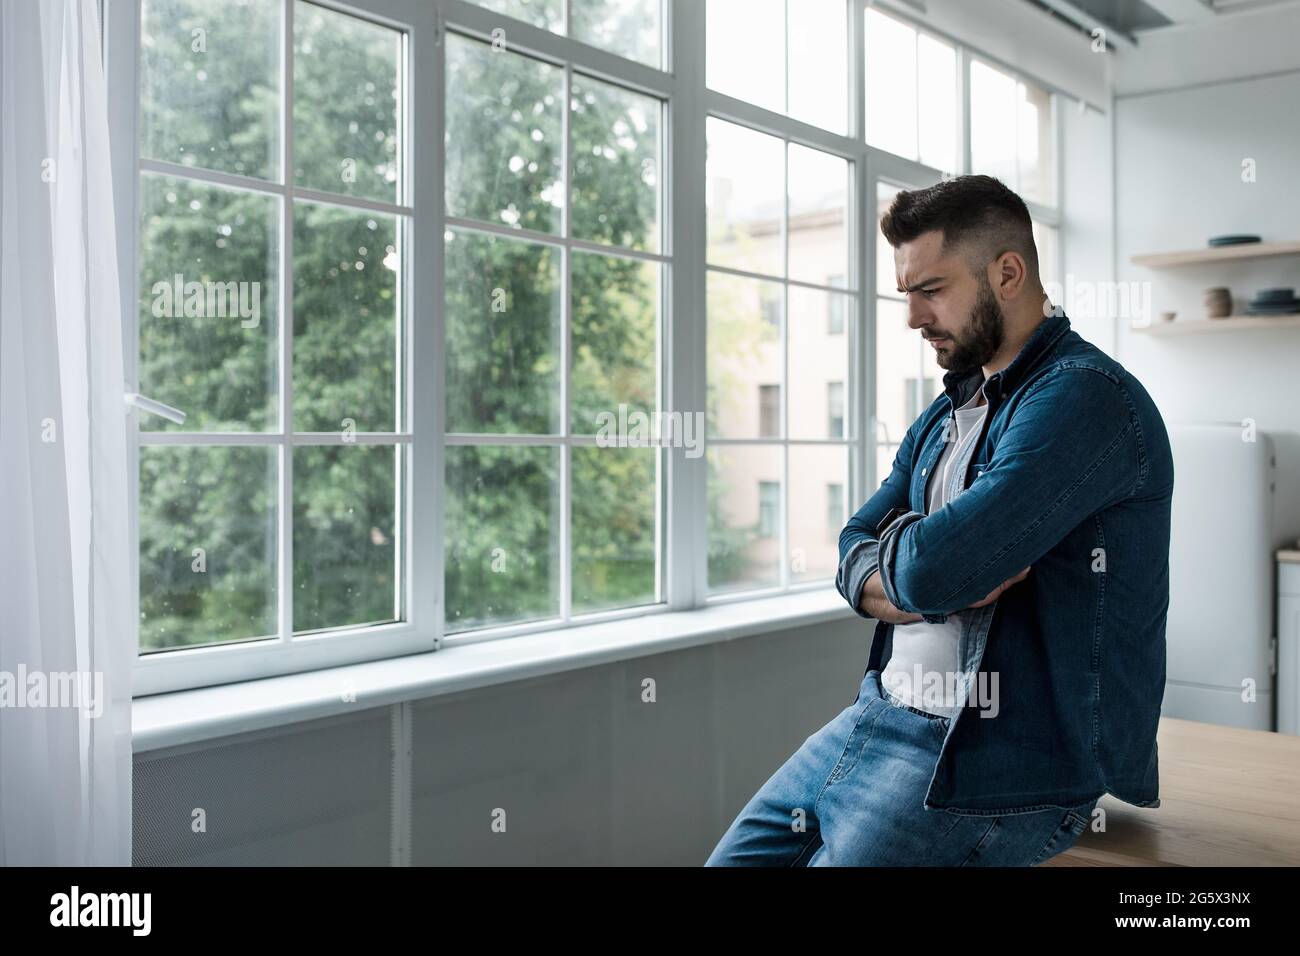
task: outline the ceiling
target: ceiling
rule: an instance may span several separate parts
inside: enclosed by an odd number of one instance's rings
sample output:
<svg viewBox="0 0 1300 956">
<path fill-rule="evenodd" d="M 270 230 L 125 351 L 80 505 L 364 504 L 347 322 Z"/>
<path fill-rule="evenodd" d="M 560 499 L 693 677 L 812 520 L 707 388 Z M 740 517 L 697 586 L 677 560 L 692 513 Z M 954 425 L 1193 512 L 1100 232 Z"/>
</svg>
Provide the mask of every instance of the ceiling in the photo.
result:
<svg viewBox="0 0 1300 956">
<path fill-rule="evenodd" d="M 1025 0 L 1088 34 L 1098 27 L 1127 45 L 1137 45 L 1138 33 L 1187 24 L 1211 22 L 1242 11 L 1293 3 L 1297 0 Z"/>
</svg>

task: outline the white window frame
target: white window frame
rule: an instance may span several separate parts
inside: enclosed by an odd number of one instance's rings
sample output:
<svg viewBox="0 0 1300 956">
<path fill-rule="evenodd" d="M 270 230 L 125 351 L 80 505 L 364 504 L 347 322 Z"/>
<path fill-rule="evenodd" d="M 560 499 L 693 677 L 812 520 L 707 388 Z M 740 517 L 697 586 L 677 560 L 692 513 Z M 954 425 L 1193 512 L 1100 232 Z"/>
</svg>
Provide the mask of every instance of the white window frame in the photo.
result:
<svg viewBox="0 0 1300 956">
<path fill-rule="evenodd" d="M 714 116 L 846 159 L 850 164 L 850 265 L 843 284 L 856 297 L 844 316 L 851 349 L 846 396 L 846 440 L 850 467 L 844 494 L 850 512 L 875 485 L 874 371 L 876 218 L 873 213 L 877 180 L 911 183 L 937 181 L 943 173 L 865 145 L 863 29 L 866 0 L 846 0 L 849 36 L 849 131 L 843 136 L 705 88 L 705 3 L 700 0 L 662 0 L 663 71 L 458 0 L 312 0 L 327 6 L 406 31 L 405 206 L 411 213 L 403 292 L 407 296 L 406 480 L 406 620 L 395 624 L 337 630 L 303 637 L 178 649 L 137 658 L 133 677 L 136 696 L 319 669 L 548 630 L 588 621 L 629 618 L 831 586 L 829 581 L 710 595 L 707 584 L 707 458 L 688 457 L 686 448 L 662 449 L 657 552 L 661 563 L 661 604 L 445 635 L 442 540 L 446 413 L 442 360 L 445 323 L 443 234 L 448 223 L 442 197 L 446 29 L 490 40 L 494 29 L 504 29 L 510 48 L 664 100 L 661 241 L 660 377 L 662 409 L 690 412 L 706 408 L 705 332 L 706 296 L 705 118 Z M 140 162 L 138 133 L 140 0 L 103 0 L 113 171 L 128 390 L 134 390 L 137 375 L 137 246 Z M 969 164 L 969 108 L 965 92 L 971 50 L 914 19 L 912 25 L 958 46 L 961 99 L 962 155 Z M 133 584 L 138 582 L 137 469 L 130 474 Z M 1060 229 L 1061 209 L 1030 206 L 1035 219 Z M 605 246 L 553 236 L 544 241 L 607 254 Z M 127 420 L 132 461 L 137 462 L 140 436 L 134 413 Z M 282 546 L 279 569 L 281 602 L 293 572 Z M 278 519 L 291 548 L 291 502 L 281 501 Z M 280 193 L 287 198 L 307 192 L 292 186 L 292 168 L 285 165 Z M 789 469 L 783 479 L 781 534 L 786 534 Z M 1056 160 L 1058 205 L 1063 191 L 1059 122 Z M 292 438 L 273 435 L 269 440 L 291 449 Z M 134 620 L 138 620 L 138 583 L 131 597 Z M 292 56 L 291 20 L 283 40 Z M 981 53 L 982 58 L 1020 76 L 1018 72 Z M 1060 92 L 1032 77 L 1025 77 L 1055 94 Z M 263 439 L 240 434 L 240 444 Z"/>
</svg>

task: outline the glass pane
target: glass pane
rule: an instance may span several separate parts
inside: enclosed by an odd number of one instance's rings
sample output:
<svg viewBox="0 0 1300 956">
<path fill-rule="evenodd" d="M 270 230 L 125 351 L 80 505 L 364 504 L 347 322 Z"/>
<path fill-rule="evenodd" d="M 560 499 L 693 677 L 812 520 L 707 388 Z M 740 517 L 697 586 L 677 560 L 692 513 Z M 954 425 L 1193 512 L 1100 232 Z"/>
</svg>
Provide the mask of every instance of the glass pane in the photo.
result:
<svg viewBox="0 0 1300 956">
<path fill-rule="evenodd" d="M 1049 93 L 1031 84 L 1017 83 L 1019 156 L 1018 161 L 1018 190 L 1024 199 L 1054 206 L 1056 201 L 1055 188 L 1056 153 L 1053 130 L 1052 101 Z"/>
<path fill-rule="evenodd" d="M 706 27 L 706 85 L 711 89 L 774 111 L 784 112 L 786 108 L 785 79 L 785 0 L 707 0 Z"/>
<path fill-rule="evenodd" d="M 560 252 L 549 246 L 459 230 L 446 232 L 446 336 L 447 430 L 451 432 L 502 432 L 544 434 L 558 433 L 560 426 L 560 391 L 561 309 Z"/>
<path fill-rule="evenodd" d="M 281 4 L 276 0 L 143 0 L 141 13 L 140 112 L 142 157 L 265 179 L 279 180 L 279 142 L 281 35 Z"/>
<path fill-rule="evenodd" d="M 710 117 L 707 121 L 707 169 L 708 263 L 777 276 L 784 275 L 783 223 L 784 215 L 784 143 L 780 139 Z"/>
<path fill-rule="evenodd" d="M 516 18 L 539 28 L 559 32 L 563 30 L 563 20 L 564 0 L 468 0 L 492 11 Z"/>
<path fill-rule="evenodd" d="M 780 494 L 783 466 L 783 448 L 778 445 L 712 446 L 708 450 L 709 513 L 708 518 L 709 538 L 708 583 L 711 591 L 732 591 L 780 585 Z"/>
<path fill-rule="evenodd" d="M 1063 291 L 1057 271 L 1058 237 L 1058 229 L 1035 221 L 1033 225 L 1033 232 L 1039 263 L 1040 279 L 1053 304 L 1059 306 L 1064 306 Z"/>
<path fill-rule="evenodd" d="M 398 301 L 400 260 L 395 217 L 306 202 L 294 203 L 294 427 L 296 431 L 349 432 L 385 432 L 397 429 Z"/>
<path fill-rule="evenodd" d="M 559 233 L 563 203 L 562 116 L 564 70 L 511 52 L 496 52 L 487 44 L 449 33 L 447 37 L 446 156 L 446 206 L 449 215 L 546 232 Z"/>
<path fill-rule="evenodd" d="M 446 448 L 445 563 L 446 620 L 449 633 L 492 624 L 500 624 L 558 616 L 559 610 L 559 448 L 532 446 L 493 447 L 451 446 Z"/>
<path fill-rule="evenodd" d="M 1013 190 L 1017 189 L 1017 121 L 1016 82 L 1014 78 L 977 60 L 970 67 L 971 151 L 973 172 L 995 176 Z"/>
<path fill-rule="evenodd" d="M 139 416 L 142 431 L 262 431 L 278 427 L 278 200 L 273 197 L 145 173 L 140 176 L 141 195 L 139 348 L 141 392 L 188 413 L 183 427 L 151 415 Z"/>
<path fill-rule="evenodd" d="M 398 115 L 400 92 L 401 35 L 398 31 L 298 0 L 294 14 L 294 73 L 293 98 L 295 182 L 304 187 L 391 202 L 397 201 L 399 168 Z"/>
<path fill-rule="evenodd" d="M 573 159 L 572 202 L 572 234 L 578 238 L 654 252 L 659 251 L 660 133 L 661 101 L 576 75 L 572 80 L 571 125 Z"/>
<path fill-rule="evenodd" d="M 572 260 L 571 349 L 571 431 L 577 434 L 597 434 L 608 422 L 638 412 L 649 416 L 657 407 L 657 331 L 659 327 L 660 267 L 657 263 L 574 252 Z"/>
<path fill-rule="evenodd" d="M 853 297 L 791 286 L 789 290 L 789 435 L 797 439 L 848 439 L 847 391 L 851 337 L 829 332 L 826 317 L 831 308 L 830 301 L 837 298 L 845 315 L 852 315 L 856 307 Z M 837 383 L 839 398 L 835 397 Z"/>
<path fill-rule="evenodd" d="M 278 450 L 272 447 L 143 446 L 139 451 L 140 628 L 138 645 L 143 652 L 275 635 L 277 628 L 277 552 Z"/>
<path fill-rule="evenodd" d="M 917 159 L 917 55 L 916 32 L 913 28 L 872 8 L 867 8 L 864 25 L 866 85 L 864 104 L 867 142 L 871 145 L 909 159 Z"/>
<path fill-rule="evenodd" d="M 919 128 L 919 161 L 938 170 L 952 172 L 958 168 L 958 148 L 957 55 L 954 47 L 921 33 L 917 39 Z"/>
<path fill-rule="evenodd" d="M 657 68 L 661 65 L 660 0 L 572 0 L 572 21 L 571 34 L 574 38 L 606 50 Z"/>
<path fill-rule="evenodd" d="M 798 119 L 843 134 L 847 132 L 848 52 L 847 5 L 841 0 L 793 0 L 788 3 L 789 98 L 788 113 Z"/>
<path fill-rule="evenodd" d="M 899 442 L 916 417 L 910 410 L 916 406 L 908 395 L 914 395 L 922 361 L 920 348 L 924 344 L 918 332 L 908 328 L 906 305 L 900 301 L 877 298 L 876 335 L 876 439 L 882 442 Z"/>
<path fill-rule="evenodd" d="M 790 449 L 797 456 L 798 466 L 790 469 L 789 537 L 791 584 L 834 578 L 839 564 L 838 544 L 839 535 L 849 516 L 845 513 L 844 490 L 848 485 L 848 454 L 846 448 L 837 446 L 801 446 Z"/>
<path fill-rule="evenodd" d="M 847 160 L 796 144 L 789 144 L 789 278 L 830 286 L 833 277 L 845 275 L 848 266 L 848 195 L 850 166 Z"/>
<path fill-rule="evenodd" d="M 708 407 L 708 434 L 712 437 L 749 438 L 764 437 L 762 388 L 776 389 L 778 410 L 783 361 L 780 324 L 783 284 L 710 271 L 708 275 L 707 368 Z"/>
<path fill-rule="evenodd" d="M 349 444 L 294 447 L 294 628 L 296 632 L 393 621 L 400 617 L 401 521 L 395 506 L 400 486 L 401 452 L 395 446 Z"/>
<path fill-rule="evenodd" d="M 898 451 L 898 445 L 881 443 L 876 446 L 875 466 L 876 471 L 874 488 L 878 488 L 888 478 L 892 471 L 893 463 Z M 854 502 L 849 506 L 855 511 L 861 506 L 862 502 Z"/>
<path fill-rule="evenodd" d="M 656 568 L 655 553 L 658 488 L 656 477 L 657 448 L 610 448 L 574 447 L 572 453 L 572 483 L 571 523 L 573 539 L 572 602 L 574 613 L 653 603 L 656 598 Z"/>
<path fill-rule="evenodd" d="M 894 250 L 879 229 L 879 221 L 885 214 L 900 188 L 879 181 L 877 189 L 876 227 L 873 234 L 876 252 L 876 262 L 875 291 L 877 295 L 901 299 L 903 295 L 897 291 L 898 278 L 894 255 Z"/>
</svg>

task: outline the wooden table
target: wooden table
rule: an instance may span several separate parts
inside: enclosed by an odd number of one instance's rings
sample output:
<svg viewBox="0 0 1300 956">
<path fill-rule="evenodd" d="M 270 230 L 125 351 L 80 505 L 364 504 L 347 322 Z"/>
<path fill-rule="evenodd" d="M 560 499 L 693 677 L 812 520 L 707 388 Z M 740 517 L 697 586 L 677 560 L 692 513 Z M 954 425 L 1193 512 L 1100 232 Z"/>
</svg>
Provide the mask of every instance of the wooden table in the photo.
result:
<svg viewBox="0 0 1300 956">
<path fill-rule="evenodd" d="M 1048 860 L 1043 866 L 1300 866 L 1300 736 L 1162 717 L 1158 732 L 1161 807 L 1140 809 L 1106 794 L 1097 806 L 1105 809 L 1105 833 L 1087 829 L 1071 849 Z"/>
</svg>

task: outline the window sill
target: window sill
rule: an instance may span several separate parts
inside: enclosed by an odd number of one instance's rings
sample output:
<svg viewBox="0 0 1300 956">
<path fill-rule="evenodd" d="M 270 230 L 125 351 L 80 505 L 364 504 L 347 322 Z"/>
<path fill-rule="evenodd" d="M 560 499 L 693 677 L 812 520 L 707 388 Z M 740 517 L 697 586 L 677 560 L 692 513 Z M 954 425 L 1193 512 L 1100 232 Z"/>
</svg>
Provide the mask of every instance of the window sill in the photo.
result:
<svg viewBox="0 0 1300 956">
<path fill-rule="evenodd" d="M 269 678 L 148 696 L 132 701 L 133 750 L 138 753 L 329 716 L 727 641 L 771 631 L 857 617 L 833 587 L 826 588 L 753 600 L 725 603 L 687 612 L 657 614 L 514 637 L 458 645 L 437 651 Z"/>
</svg>

